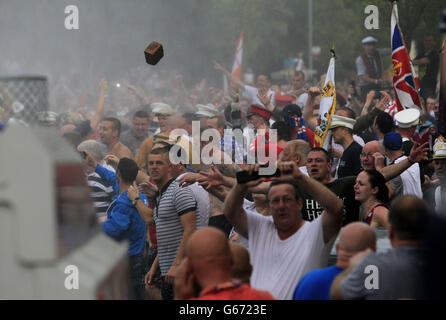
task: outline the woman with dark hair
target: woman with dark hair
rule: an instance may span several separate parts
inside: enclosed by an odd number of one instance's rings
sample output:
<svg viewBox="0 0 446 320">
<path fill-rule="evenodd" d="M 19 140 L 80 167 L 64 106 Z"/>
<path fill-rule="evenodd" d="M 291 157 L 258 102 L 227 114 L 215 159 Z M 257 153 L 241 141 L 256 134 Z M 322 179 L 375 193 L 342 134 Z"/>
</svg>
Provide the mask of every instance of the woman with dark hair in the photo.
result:
<svg viewBox="0 0 446 320">
<path fill-rule="evenodd" d="M 277 145 L 284 149 L 286 146 L 287 142 L 291 140 L 291 135 L 292 131 L 290 127 L 283 121 L 276 121 L 271 127 L 271 129 L 276 129 L 277 131 Z"/>
<path fill-rule="evenodd" d="M 389 226 L 388 217 L 389 211 L 387 205 L 389 199 L 388 190 L 385 179 L 381 173 L 374 169 L 372 170 L 367 170 L 363 171 L 357 176 L 355 186 L 354 184 L 355 200 L 361 202 L 363 212 L 365 213 L 363 221 L 370 225 L 372 227 L 385 227 L 387 230 Z"/>
</svg>

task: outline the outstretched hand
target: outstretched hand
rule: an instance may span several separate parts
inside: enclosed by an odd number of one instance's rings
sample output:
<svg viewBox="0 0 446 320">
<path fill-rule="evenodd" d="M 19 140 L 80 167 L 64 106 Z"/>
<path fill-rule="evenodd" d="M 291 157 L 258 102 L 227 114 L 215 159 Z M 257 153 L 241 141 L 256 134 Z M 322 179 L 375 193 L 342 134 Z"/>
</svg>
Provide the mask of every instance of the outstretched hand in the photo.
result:
<svg viewBox="0 0 446 320">
<path fill-rule="evenodd" d="M 95 169 L 97 166 L 98 162 L 87 150 L 83 149 L 79 151 L 82 152 L 84 152 L 86 155 L 85 162 L 86 160 L 87 165 Z"/>
<path fill-rule="evenodd" d="M 213 60 L 214 65 L 214 69 L 224 72 L 226 69 L 219 64 L 218 62 L 214 61 Z"/>
<path fill-rule="evenodd" d="M 197 178 L 197 182 L 207 190 L 211 188 L 220 186 L 224 184 L 224 178 L 221 172 L 213 165 L 211 167 L 211 171 L 209 172 L 200 172 L 201 177 Z"/>
<path fill-rule="evenodd" d="M 317 87 L 311 87 L 308 89 L 308 93 L 311 98 L 315 98 L 317 96 L 322 94 L 321 90 Z"/>
<path fill-rule="evenodd" d="M 150 199 L 154 199 L 158 189 L 155 184 L 150 183 L 147 179 L 147 181 L 142 183 L 138 186 L 138 190 L 142 193 L 143 193 Z"/>
<path fill-rule="evenodd" d="M 265 179 L 267 178 L 261 177 L 259 179 L 250 181 L 242 184 L 238 183 L 237 184 L 242 186 L 247 189 L 251 187 L 254 187 L 267 180 Z M 261 164 L 255 164 L 251 165 L 248 165 L 246 171 L 248 171 L 248 174 L 251 175 L 255 172 L 258 172 L 261 166 Z"/>
<path fill-rule="evenodd" d="M 268 107 L 270 105 L 272 97 L 272 94 L 268 95 L 268 89 L 266 88 L 260 88 L 259 90 L 258 88 L 258 92 L 257 96 L 261 102 L 265 107 Z"/>
<path fill-rule="evenodd" d="M 277 181 L 285 181 L 294 182 L 299 179 L 303 177 L 303 174 L 297 165 L 295 161 L 278 161 L 277 164 L 277 169 L 280 170 L 281 175 L 278 177 L 273 177 L 272 180 Z"/>
<path fill-rule="evenodd" d="M 414 142 L 413 146 L 410 152 L 408 159 L 411 162 L 419 162 L 427 158 L 427 154 L 429 150 L 428 144 L 429 142 L 423 143 L 425 144 L 420 145 L 416 142 Z"/>
<path fill-rule="evenodd" d="M 186 173 L 179 181 L 179 186 L 184 187 L 190 186 L 198 181 L 198 179 L 202 177 L 200 174 L 194 173 L 188 172 L 190 173 Z"/>
<path fill-rule="evenodd" d="M 115 170 L 116 169 L 120 160 L 117 156 L 112 154 L 107 154 L 104 159 L 108 165 L 112 166 Z"/>
<path fill-rule="evenodd" d="M 373 155 L 375 167 L 378 170 L 382 169 L 385 165 L 385 156 L 384 156 L 379 152 L 375 152 Z"/>
<path fill-rule="evenodd" d="M 133 200 L 139 196 L 139 193 L 138 188 L 136 184 L 136 182 L 134 182 L 133 185 L 130 186 L 128 190 L 128 194 L 127 195 L 129 199 L 133 201 Z"/>
<path fill-rule="evenodd" d="M 105 91 L 104 92 L 106 91 L 108 87 L 108 83 L 106 79 L 102 79 L 100 83 L 100 87 L 101 91 Z"/>
</svg>

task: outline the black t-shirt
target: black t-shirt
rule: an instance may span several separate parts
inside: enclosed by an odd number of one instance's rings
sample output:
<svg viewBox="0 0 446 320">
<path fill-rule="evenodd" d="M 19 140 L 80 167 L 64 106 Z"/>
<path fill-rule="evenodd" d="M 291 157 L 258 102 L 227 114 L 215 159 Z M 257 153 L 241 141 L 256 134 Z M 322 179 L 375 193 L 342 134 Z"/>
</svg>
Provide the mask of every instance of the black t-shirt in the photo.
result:
<svg viewBox="0 0 446 320">
<path fill-rule="evenodd" d="M 354 199 L 355 194 L 354 191 L 354 185 L 356 180 L 356 176 L 349 176 L 341 179 L 337 179 L 325 185 L 328 188 L 342 200 L 344 204 L 344 212 L 343 225 L 359 220 L 359 213 L 360 203 Z M 302 215 L 304 220 L 311 221 L 322 215 L 323 208 L 305 192 L 301 191 L 303 199 Z"/>
<path fill-rule="evenodd" d="M 410 140 L 405 140 L 407 141 L 403 141 L 402 146 L 403 154 L 408 157 L 410 154 L 410 152 L 412 148 L 414 143 Z"/>
<path fill-rule="evenodd" d="M 341 178 L 351 176 L 356 176 L 362 169 L 360 159 L 360 155 L 362 151 L 362 147 L 354 140 L 347 149 L 345 149 L 340 159 L 337 174 L 338 178 Z"/>
</svg>

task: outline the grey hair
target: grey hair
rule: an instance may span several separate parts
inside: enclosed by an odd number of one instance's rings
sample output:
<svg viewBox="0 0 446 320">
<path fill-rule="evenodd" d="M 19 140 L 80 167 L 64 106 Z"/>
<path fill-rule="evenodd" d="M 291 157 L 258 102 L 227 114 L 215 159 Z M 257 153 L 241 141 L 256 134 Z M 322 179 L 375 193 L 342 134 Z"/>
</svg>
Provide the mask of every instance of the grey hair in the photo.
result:
<svg viewBox="0 0 446 320">
<path fill-rule="evenodd" d="M 98 161 L 102 161 L 104 156 L 102 150 L 100 143 L 94 140 L 87 140 L 82 142 L 77 146 L 78 151 L 82 150 L 82 149 L 87 151 Z"/>
</svg>

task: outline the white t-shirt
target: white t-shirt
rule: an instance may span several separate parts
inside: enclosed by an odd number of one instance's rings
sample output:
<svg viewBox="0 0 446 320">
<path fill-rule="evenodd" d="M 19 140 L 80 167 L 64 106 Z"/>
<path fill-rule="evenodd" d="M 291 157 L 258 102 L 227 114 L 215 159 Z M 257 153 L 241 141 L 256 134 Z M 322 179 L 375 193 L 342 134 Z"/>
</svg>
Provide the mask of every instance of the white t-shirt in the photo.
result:
<svg viewBox="0 0 446 320">
<path fill-rule="evenodd" d="M 197 203 L 197 213 L 200 218 L 200 225 L 196 226 L 198 230 L 199 229 L 208 226 L 210 213 L 210 201 L 208 192 L 196 182 L 185 188 L 190 188 L 194 196 Z M 188 173 L 184 173 L 177 177 L 175 181 L 181 181 L 179 180 Z"/>
<path fill-rule="evenodd" d="M 256 214 L 261 215 L 261 214 L 256 211 L 256 208 L 255 203 L 250 201 L 246 199 L 244 199 L 243 208 L 246 211 L 250 211 Z M 249 243 L 248 239 L 239 234 L 239 240 L 238 244 L 242 245 L 243 246 L 249 251 Z M 232 229 L 235 230 L 235 228 Z"/>
<path fill-rule="evenodd" d="M 423 195 L 421 185 L 419 164 L 415 163 L 400 175 L 403 185 L 403 195 L 414 195 L 423 200 Z M 405 155 L 395 160 L 395 163 L 399 163 L 407 158 Z"/>
<path fill-rule="evenodd" d="M 311 222 L 305 221 L 301 228 L 294 234 L 285 240 L 281 240 L 278 235 L 272 217 L 266 217 L 246 210 L 248 223 L 249 243 L 249 248 L 253 272 L 251 278 L 251 286 L 257 289 L 269 291 L 276 299 L 285 300 L 291 300 L 297 284 L 304 275 L 313 269 L 325 267 L 327 263 L 329 254 L 336 236 L 325 245 L 323 240 L 322 215 Z"/>
</svg>

